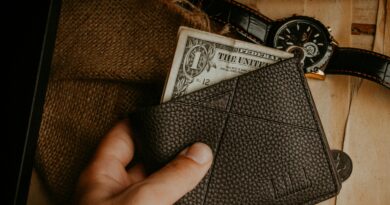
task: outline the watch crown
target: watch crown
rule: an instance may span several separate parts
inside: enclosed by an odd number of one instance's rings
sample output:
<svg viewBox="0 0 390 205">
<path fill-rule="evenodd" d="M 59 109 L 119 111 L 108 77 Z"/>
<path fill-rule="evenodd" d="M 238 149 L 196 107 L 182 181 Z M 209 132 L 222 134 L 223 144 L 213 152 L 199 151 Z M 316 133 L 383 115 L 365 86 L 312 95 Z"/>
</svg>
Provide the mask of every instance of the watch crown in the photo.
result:
<svg viewBox="0 0 390 205">
<path fill-rule="evenodd" d="M 332 30 L 331 27 L 327 26 L 326 29 L 327 27 L 328 32 L 330 32 L 331 34 Z"/>
</svg>

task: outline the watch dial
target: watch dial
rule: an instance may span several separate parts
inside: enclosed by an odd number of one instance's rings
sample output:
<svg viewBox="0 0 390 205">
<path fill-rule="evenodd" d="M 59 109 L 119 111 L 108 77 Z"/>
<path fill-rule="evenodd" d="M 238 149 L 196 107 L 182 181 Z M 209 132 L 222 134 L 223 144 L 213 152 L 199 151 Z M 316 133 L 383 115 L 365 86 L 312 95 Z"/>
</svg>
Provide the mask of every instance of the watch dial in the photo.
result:
<svg viewBox="0 0 390 205">
<path fill-rule="evenodd" d="M 324 57 L 328 50 L 329 42 L 327 36 L 321 28 L 310 21 L 305 19 L 298 19 L 296 20 L 289 21 L 280 27 L 276 33 L 274 39 L 273 46 L 278 49 L 287 51 L 291 50 L 295 48 L 299 48 L 303 50 L 304 55 L 304 59 L 303 61 L 305 69 L 318 63 Z"/>
</svg>

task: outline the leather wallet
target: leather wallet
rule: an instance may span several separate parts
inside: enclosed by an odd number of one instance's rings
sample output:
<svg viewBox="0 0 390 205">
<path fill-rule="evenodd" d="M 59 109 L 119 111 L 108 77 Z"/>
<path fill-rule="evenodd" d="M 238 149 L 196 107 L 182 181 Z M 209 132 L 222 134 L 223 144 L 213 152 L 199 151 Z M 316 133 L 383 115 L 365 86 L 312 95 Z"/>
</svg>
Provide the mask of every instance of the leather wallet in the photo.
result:
<svg viewBox="0 0 390 205">
<path fill-rule="evenodd" d="M 214 155 L 213 165 L 197 187 L 179 200 L 177 204 L 205 205 L 228 204 L 313 204 L 335 196 L 341 188 L 341 182 L 337 174 L 328 144 L 305 78 L 303 70 L 299 65 L 299 59 L 291 58 L 219 83 L 154 107 L 142 108 L 130 115 L 131 120 L 143 146 L 143 159 L 147 169 L 152 171 L 159 168 L 171 160 L 184 148 L 196 142 L 204 142 L 210 146 Z"/>
</svg>

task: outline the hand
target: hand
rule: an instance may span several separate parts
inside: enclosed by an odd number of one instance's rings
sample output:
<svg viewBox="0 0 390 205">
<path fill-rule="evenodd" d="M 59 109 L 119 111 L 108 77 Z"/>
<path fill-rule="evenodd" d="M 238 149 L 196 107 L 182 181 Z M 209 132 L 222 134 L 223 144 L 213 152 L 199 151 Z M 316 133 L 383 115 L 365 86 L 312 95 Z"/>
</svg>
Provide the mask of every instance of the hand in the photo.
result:
<svg viewBox="0 0 390 205">
<path fill-rule="evenodd" d="M 211 166 L 213 156 L 210 148 L 206 145 L 202 143 L 196 143 L 185 149 L 171 162 L 160 170 L 146 177 L 141 164 L 137 164 L 127 170 L 126 167 L 132 160 L 134 155 L 134 143 L 131 137 L 131 129 L 127 126 L 127 122 L 121 122 L 112 129 L 102 141 L 98 148 L 95 156 L 80 177 L 76 193 L 76 204 L 91 205 L 117 204 L 140 205 L 169 205 L 174 203 L 198 184 Z"/>
</svg>

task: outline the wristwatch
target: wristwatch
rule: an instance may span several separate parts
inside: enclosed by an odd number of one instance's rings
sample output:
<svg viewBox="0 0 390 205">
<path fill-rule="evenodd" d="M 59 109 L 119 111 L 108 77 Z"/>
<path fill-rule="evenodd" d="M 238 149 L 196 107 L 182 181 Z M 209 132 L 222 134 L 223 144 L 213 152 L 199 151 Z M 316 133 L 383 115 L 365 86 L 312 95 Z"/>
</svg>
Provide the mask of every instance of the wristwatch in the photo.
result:
<svg viewBox="0 0 390 205">
<path fill-rule="evenodd" d="M 273 20 L 265 16 L 259 12 L 235 1 L 229 0 L 191 0 L 191 3 L 198 7 L 203 11 L 208 14 L 210 18 L 220 23 L 228 25 L 246 38 L 256 43 L 263 44 L 278 49 L 296 53 L 302 57 L 301 62 L 305 70 L 306 76 L 319 79 L 325 79 L 325 74 L 338 74 L 351 75 L 374 81 L 390 89 L 390 57 L 372 51 L 354 48 L 340 47 L 330 33 L 330 28 L 325 26 L 319 21 L 313 18 L 305 16 L 293 16 L 277 20 Z"/>
</svg>

